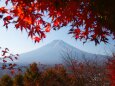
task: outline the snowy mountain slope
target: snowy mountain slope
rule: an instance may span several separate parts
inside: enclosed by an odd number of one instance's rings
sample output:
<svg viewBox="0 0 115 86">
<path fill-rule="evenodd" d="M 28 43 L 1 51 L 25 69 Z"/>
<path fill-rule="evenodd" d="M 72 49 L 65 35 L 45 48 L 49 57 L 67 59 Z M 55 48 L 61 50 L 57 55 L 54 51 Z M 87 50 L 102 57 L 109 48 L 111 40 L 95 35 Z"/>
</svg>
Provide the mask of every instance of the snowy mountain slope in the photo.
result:
<svg viewBox="0 0 115 86">
<path fill-rule="evenodd" d="M 68 44 L 61 40 L 54 40 L 54 41 L 40 48 L 33 51 L 32 51 L 25 53 L 21 54 L 19 60 L 20 63 L 29 63 L 36 62 L 40 62 L 44 64 L 51 64 L 62 63 L 63 59 L 62 61 L 62 56 L 66 56 L 67 53 L 69 53 L 74 57 L 80 59 L 82 59 L 83 55 L 84 56 L 89 59 L 90 58 L 92 58 L 96 56 L 100 59 L 104 57 L 103 55 L 97 55 L 88 53 L 80 50 Z"/>
</svg>

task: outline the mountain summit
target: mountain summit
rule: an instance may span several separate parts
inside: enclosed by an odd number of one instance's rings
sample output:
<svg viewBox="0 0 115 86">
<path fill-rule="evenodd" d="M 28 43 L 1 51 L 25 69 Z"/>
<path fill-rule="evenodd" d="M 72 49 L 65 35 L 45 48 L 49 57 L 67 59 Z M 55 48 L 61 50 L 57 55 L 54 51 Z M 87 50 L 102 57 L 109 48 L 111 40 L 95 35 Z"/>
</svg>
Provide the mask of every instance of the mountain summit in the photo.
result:
<svg viewBox="0 0 115 86">
<path fill-rule="evenodd" d="M 40 62 L 44 64 L 55 64 L 62 63 L 63 61 L 62 57 L 65 56 L 66 58 L 67 54 L 69 54 L 73 57 L 74 57 L 78 59 L 82 59 L 83 55 L 84 56 L 87 58 L 93 58 L 95 55 L 95 54 L 88 53 L 80 50 L 72 46 L 61 40 L 55 40 L 50 43 L 42 47 L 32 51 L 25 53 L 20 55 L 19 62 L 24 63 Z M 96 56 L 100 58 L 104 57 L 102 55 L 96 55 Z"/>
</svg>

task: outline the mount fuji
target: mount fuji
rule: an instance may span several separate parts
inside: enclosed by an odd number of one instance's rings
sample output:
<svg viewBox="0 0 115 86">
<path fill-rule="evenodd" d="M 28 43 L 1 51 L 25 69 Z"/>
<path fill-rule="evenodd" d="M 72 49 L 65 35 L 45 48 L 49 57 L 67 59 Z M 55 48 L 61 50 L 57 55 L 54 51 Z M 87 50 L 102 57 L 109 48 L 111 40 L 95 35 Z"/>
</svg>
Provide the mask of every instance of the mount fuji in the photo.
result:
<svg viewBox="0 0 115 86">
<path fill-rule="evenodd" d="M 18 62 L 21 63 L 26 63 L 24 64 L 29 63 L 35 62 L 37 63 L 39 62 L 45 64 L 56 64 L 63 63 L 63 58 L 61 57 L 65 56 L 66 58 L 67 54 L 69 54 L 73 57 L 75 57 L 77 59 L 81 60 L 84 55 L 86 57 L 84 58 L 90 59 L 96 57 L 99 59 L 102 59 L 106 56 L 102 55 L 98 55 L 89 53 L 78 49 L 68 44 L 61 40 L 55 40 L 50 43 L 42 47 L 32 51 L 25 53 L 21 54 L 19 59 Z"/>
</svg>

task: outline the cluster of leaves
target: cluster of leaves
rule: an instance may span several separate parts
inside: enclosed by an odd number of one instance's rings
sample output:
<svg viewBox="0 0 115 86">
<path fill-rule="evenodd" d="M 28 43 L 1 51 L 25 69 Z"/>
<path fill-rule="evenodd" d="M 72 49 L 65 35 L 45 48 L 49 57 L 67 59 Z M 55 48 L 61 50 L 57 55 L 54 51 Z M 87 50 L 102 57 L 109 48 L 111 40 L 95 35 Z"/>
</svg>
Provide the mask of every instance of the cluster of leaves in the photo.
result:
<svg viewBox="0 0 115 86">
<path fill-rule="evenodd" d="M 2 18 L 4 22 L 4 27 L 5 25 L 7 29 L 8 28 L 8 24 L 12 23 L 14 24 L 16 29 L 25 30 L 28 32 L 28 36 L 29 36 L 37 42 L 46 37 L 46 33 L 49 32 L 50 32 L 51 28 L 55 30 L 68 25 L 69 23 L 71 26 L 70 31 L 69 33 L 75 35 L 73 36 L 77 39 L 85 39 L 84 44 L 87 40 L 94 41 L 95 41 L 95 44 L 99 44 L 101 42 L 107 43 L 108 41 L 107 35 L 108 36 L 110 36 L 111 32 L 115 38 L 115 25 L 114 27 L 115 19 L 115 14 L 114 3 L 113 5 L 114 0 L 110 1 L 100 0 L 6 0 L 6 5 L 11 4 L 12 4 L 12 7 L 9 9 L 4 8 L 6 7 L 1 7 L 0 10 L 0 14 L 1 12 L 0 18 Z M 49 23 L 47 20 L 43 19 L 45 16 L 46 13 L 51 20 Z M 4 16 L 4 14 L 7 14 L 7 16 Z M 82 27 L 82 29 L 79 28 Z"/>
<path fill-rule="evenodd" d="M 11 71 L 12 74 L 14 74 L 16 70 L 21 71 L 21 66 L 18 66 L 17 63 L 16 65 L 14 61 L 15 61 L 19 58 L 19 54 L 13 54 L 9 52 L 11 51 L 7 48 L 3 49 L 0 47 L 1 53 L 1 58 L 0 56 L 1 64 L 2 64 L 0 68 L 2 70 L 6 70 L 4 69 L 8 70 L 7 69 Z"/>
<path fill-rule="evenodd" d="M 20 86 L 18 85 L 23 86 L 77 86 L 75 85 L 82 86 L 88 86 L 92 85 L 97 86 L 109 86 L 110 84 L 109 80 L 106 74 L 105 75 L 106 70 L 104 66 L 100 66 L 93 63 L 92 65 L 90 64 L 78 62 L 73 62 L 73 65 L 70 64 L 69 68 L 68 66 L 61 65 L 63 64 L 58 64 L 52 67 L 46 67 L 46 68 L 42 70 L 41 71 L 39 67 L 40 65 L 35 64 L 37 63 L 30 64 L 30 65 L 24 73 L 25 74 L 17 74 L 13 77 L 12 77 L 8 75 L 3 76 L 0 80 L 0 85 L 3 86 Z"/>
</svg>

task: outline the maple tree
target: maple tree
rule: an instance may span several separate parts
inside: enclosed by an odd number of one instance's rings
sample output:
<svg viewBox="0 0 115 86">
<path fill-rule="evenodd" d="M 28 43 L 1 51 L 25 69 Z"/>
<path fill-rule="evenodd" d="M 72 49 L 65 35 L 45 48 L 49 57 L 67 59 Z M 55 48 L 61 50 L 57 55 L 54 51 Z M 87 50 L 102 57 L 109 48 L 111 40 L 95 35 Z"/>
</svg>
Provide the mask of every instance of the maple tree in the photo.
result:
<svg viewBox="0 0 115 86">
<path fill-rule="evenodd" d="M 101 42 L 107 43 L 108 41 L 108 36 L 113 35 L 113 40 L 115 37 L 115 25 L 114 27 L 115 19 L 115 14 L 114 3 L 113 5 L 114 0 L 106 0 L 108 1 L 102 0 L 5 0 L 6 5 L 12 4 L 12 7 L 9 9 L 5 7 L 0 7 L 0 18 L 2 18 L 4 22 L 4 26 L 8 29 L 8 25 L 12 23 L 14 24 L 16 29 L 25 30 L 27 31 L 29 37 L 30 36 L 35 42 L 39 42 L 42 39 L 46 37 L 46 33 L 50 32 L 51 28 L 52 29 L 56 30 L 61 28 L 62 27 L 69 25 L 72 27 L 70 29 L 69 27 L 69 32 L 71 35 L 72 33 L 76 40 L 77 39 L 83 39 L 85 40 L 84 43 L 88 40 L 93 41 L 96 43 L 94 44 L 99 44 Z M 43 18 L 47 16 L 51 19 L 51 21 L 47 21 L 47 20 Z"/>
</svg>

